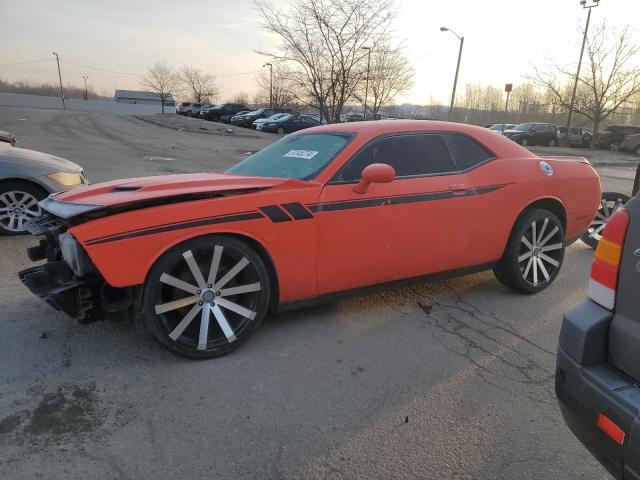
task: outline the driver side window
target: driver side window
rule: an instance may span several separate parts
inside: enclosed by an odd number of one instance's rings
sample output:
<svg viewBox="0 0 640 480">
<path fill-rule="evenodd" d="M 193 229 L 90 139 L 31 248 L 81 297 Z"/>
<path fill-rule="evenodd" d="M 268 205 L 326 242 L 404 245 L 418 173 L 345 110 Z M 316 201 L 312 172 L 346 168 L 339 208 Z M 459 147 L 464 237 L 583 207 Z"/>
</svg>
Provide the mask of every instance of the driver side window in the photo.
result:
<svg viewBox="0 0 640 480">
<path fill-rule="evenodd" d="M 395 169 L 397 178 L 405 177 L 431 175 L 447 173 L 456 171 L 456 167 L 445 142 L 441 134 L 404 134 L 380 138 L 369 143 L 348 162 L 334 178 L 332 182 L 352 182 L 359 181 L 363 169 L 372 163 L 382 163 L 390 165 Z"/>
</svg>

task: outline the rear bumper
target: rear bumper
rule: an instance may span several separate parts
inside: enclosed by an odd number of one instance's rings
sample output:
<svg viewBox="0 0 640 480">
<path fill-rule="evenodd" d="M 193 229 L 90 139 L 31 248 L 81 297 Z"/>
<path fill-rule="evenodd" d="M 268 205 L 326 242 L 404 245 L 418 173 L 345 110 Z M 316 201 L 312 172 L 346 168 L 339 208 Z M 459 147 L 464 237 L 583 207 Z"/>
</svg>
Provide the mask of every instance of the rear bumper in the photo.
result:
<svg viewBox="0 0 640 480">
<path fill-rule="evenodd" d="M 606 363 L 608 331 L 612 313 L 587 300 L 576 305 L 564 315 L 557 358 L 555 388 L 561 411 L 565 421 L 573 433 L 615 478 L 640 480 L 640 386 Z M 597 426 L 598 416 L 601 412 L 625 432 L 623 445 L 618 445 Z"/>
</svg>

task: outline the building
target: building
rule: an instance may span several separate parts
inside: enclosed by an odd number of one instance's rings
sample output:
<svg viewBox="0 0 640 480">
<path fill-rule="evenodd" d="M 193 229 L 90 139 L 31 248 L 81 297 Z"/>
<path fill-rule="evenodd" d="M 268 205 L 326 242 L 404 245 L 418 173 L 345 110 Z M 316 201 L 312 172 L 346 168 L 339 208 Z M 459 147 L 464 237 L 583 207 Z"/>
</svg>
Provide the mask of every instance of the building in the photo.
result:
<svg viewBox="0 0 640 480">
<path fill-rule="evenodd" d="M 154 92 L 119 90 L 115 90 L 114 99 L 117 103 L 142 104 L 151 105 L 161 105 L 161 99 L 159 95 Z M 163 104 L 166 106 L 175 106 L 175 102 L 170 93 Z"/>
</svg>

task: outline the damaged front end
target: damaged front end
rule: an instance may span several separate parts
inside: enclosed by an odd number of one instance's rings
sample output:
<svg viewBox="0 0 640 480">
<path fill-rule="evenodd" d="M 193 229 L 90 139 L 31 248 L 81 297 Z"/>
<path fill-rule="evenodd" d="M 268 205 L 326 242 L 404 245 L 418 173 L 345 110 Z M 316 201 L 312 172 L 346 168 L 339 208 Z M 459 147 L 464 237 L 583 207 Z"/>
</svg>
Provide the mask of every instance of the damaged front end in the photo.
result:
<svg viewBox="0 0 640 480">
<path fill-rule="evenodd" d="M 23 270 L 18 273 L 20 279 L 31 292 L 44 300 L 56 310 L 61 311 L 83 323 L 108 318 L 116 319 L 130 316 L 133 309 L 134 288 L 116 288 L 109 286 L 91 261 L 85 250 L 73 236 L 66 232 L 69 225 L 66 220 L 46 212 L 42 216 L 31 220 L 25 224 L 25 229 L 30 233 L 37 236 L 43 236 L 38 245 L 27 249 L 27 254 L 32 261 L 46 260 L 46 263 Z"/>
</svg>

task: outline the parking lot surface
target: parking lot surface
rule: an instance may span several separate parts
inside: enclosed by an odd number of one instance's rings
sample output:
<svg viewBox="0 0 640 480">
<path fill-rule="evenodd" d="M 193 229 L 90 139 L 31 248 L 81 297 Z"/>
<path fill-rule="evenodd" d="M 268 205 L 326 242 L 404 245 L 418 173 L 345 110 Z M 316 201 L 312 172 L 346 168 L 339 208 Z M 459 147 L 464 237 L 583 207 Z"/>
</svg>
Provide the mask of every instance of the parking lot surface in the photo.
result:
<svg viewBox="0 0 640 480">
<path fill-rule="evenodd" d="M 562 312 L 584 296 L 593 252 L 578 241 L 567 250 L 565 265 L 554 285 L 537 296 L 522 296 L 505 289 L 487 272 L 445 281 L 414 283 L 271 318 L 247 344 L 229 356 L 207 361 L 192 361 L 170 354 L 147 335 L 139 336 L 131 324 L 106 321 L 81 326 L 48 308 L 21 285 L 15 273 L 30 264 L 24 249 L 36 242 L 32 237 L 0 237 L 0 479 L 155 479 L 159 478 L 362 479 L 382 478 L 461 479 L 601 479 L 610 478 L 564 426 L 553 393 L 555 353 Z M 83 165 L 92 181 L 174 172 L 220 171 L 275 139 L 272 135 L 250 138 L 175 131 L 132 118 L 82 112 L 0 108 L 0 129 L 14 131 L 20 146 L 59 155 Z M 604 189 L 630 192 L 634 170 L 623 165 L 602 168 Z"/>
</svg>

